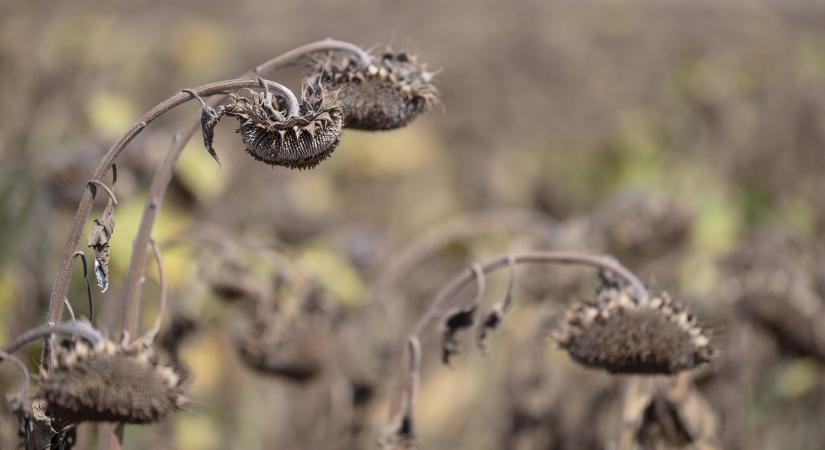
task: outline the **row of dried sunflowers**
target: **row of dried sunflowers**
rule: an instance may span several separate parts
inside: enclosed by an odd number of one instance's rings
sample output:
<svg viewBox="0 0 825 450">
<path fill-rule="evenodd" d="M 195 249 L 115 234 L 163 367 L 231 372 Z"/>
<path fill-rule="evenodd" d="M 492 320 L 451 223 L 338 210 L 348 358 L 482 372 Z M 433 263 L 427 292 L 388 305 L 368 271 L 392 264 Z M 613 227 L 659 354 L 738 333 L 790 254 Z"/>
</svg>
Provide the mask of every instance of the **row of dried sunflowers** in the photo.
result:
<svg viewBox="0 0 825 450">
<path fill-rule="evenodd" d="M 394 422 L 380 442 L 383 448 L 410 448 L 414 447 L 413 407 L 420 377 L 421 337 L 433 323 L 441 322 L 443 362 L 459 350 L 458 332 L 474 326 L 479 347 L 483 349 L 486 336 L 501 324 L 512 302 L 515 265 L 529 263 L 585 264 L 600 269 L 601 281 L 597 303 L 573 305 L 550 334 L 577 362 L 616 373 L 673 375 L 708 361 L 713 353 L 708 339 L 686 308 L 664 295 L 650 296 L 638 278 L 611 258 L 570 252 L 535 252 L 505 256 L 470 268 L 447 285 L 409 336 L 406 355 L 409 360 L 404 392 Z M 111 151 L 104 167 L 114 167 L 114 160 L 133 137 L 160 115 L 187 100 L 196 99 L 202 104 L 200 122 L 205 148 L 218 161 L 213 144 L 215 127 L 223 116 L 235 117 L 245 149 L 254 159 L 276 166 L 309 170 L 331 155 L 340 141 L 343 129 L 388 130 L 403 127 L 439 102 L 432 73 L 412 55 L 401 52 L 368 52 L 350 44 L 323 40 L 288 53 L 291 59 L 311 55 L 311 73 L 305 80 L 300 99 L 283 85 L 259 77 L 224 81 L 182 91 L 149 112 Z M 49 324 L 29 331 L 3 347 L 0 358 L 14 360 L 25 374 L 27 368 L 11 354 L 27 343 L 47 337 L 38 391 L 30 401 L 27 386 L 9 402 L 18 417 L 23 445 L 40 449 L 64 449 L 73 446 L 75 425 L 84 422 L 153 423 L 186 406 L 184 373 L 161 352 L 157 339 L 159 325 L 132 342 L 128 303 L 122 338 L 116 342 L 107 338 L 87 321 L 56 322 L 52 310 L 61 311 L 63 300 L 50 310 Z M 284 366 L 266 320 L 253 321 L 250 335 L 239 341 L 239 353 L 249 365 L 261 371 L 299 378 L 312 376 L 312 366 Z M 95 254 L 95 275 L 103 293 L 109 287 L 109 242 L 114 231 L 113 211 L 118 202 L 111 188 L 100 181 L 100 172 L 88 183 L 92 199 L 100 186 L 110 198 L 102 217 L 94 221 L 88 242 Z M 479 319 L 485 273 L 510 266 L 511 278 L 507 295 Z M 463 285 L 475 279 L 478 293 L 472 303 L 447 310 L 443 308 Z M 222 101 L 211 105 L 201 97 L 225 95 Z M 167 299 L 161 273 L 162 306 Z M 55 334 L 67 334 L 71 338 L 57 342 Z M 160 252 L 152 244 L 161 272 Z M 88 319 L 93 322 L 91 294 Z M 158 204 L 147 202 L 147 209 L 155 210 Z"/>
</svg>

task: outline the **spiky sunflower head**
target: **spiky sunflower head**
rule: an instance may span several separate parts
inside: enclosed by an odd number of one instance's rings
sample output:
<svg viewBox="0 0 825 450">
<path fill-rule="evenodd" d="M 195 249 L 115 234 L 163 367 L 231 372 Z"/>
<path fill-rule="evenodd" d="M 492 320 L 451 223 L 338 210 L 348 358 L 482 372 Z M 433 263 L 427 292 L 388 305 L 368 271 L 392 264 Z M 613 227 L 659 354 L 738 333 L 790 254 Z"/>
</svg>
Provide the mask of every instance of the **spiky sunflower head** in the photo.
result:
<svg viewBox="0 0 825 450">
<path fill-rule="evenodd" d="M 317 86 L 305 85 L 303 92 L 303 98 L 298 115 L 290 117 L 280 97 L 274 96 L 267 92 L 256 92 L 247 97 L 235 95 L 225 113 L 238 119 L 239 127 L 237 131 L 241 136 L 247 152 L 257 160 L 270 165 L 301 169 L 312 168 L 331 155 L 340 141 L 344 119 L 344 115 L 336 91 Z"/>
<path fill-rule="evenodd" d="M 388 50 L 380 54 L 372 53 L 372 63 L 364 66 L 361 60 L 353 57 L 348 57 L 341 60 L 326 59 L 316 63 L 316 71 L 308 80 L 308 84 L 341 91 L 339 97 L 343 106 L 345 117 L 344 125 L 349 128 L 373 131 L 395 129 L 405 126 L 432 106 L 439 103 L 438 91 L 433 83 L 434 73 L 427 70 L 426 66 L 418 62 L 416 57 L 405 52 L 395 52 Z"/>
<path fill-rule="evenodd" d="M 622 289 L 609 288 L 601 290 L 597 304 L 577 303 L 568 308 L 561 320 L 551 332 L 551 338 L 567 351 L 574 360 L 586 366 L 604 369 L 612 373 L 643 374 L 672 374 L 691 369 L 710 360 L 713 354 L 709 339 L 696 324 L 695 317 L 680 304 L 663 293 L 646 303 L 639 303 Z"/>
<path fill-rule="evenodd" d="M 156 422 L 172 412 L 179 410 L 187 401 L 183 394 L 183 379 L 173 368 L 163 363 L 151 347 L 142 345 L 128 346 L 119 345 L 107 340 L 103 340 L 93 346 L 80 342 L 69 348 L 59 348 L 56 352 L 57 365 L 42 375 L 39 396 L 48 402 L 49 410 L 56 416 L 72 422 L 99 421 L 144 424 Z"/>
</svg>

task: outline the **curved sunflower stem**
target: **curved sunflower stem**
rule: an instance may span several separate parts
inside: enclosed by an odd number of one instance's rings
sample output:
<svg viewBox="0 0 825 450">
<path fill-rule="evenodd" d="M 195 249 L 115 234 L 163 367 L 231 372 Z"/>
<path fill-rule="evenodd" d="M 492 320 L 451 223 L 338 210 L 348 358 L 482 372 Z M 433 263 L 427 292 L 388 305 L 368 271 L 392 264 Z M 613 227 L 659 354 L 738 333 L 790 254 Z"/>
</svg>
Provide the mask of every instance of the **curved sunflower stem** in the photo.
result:
<svg viewBox="0 0 825 450">
<path fill-rule="evenodd" d="M 489 273 L 512 264 L 542 263 L 584 265 L 612 272 L 624 280 L 633 290 L 634 297 L 642 304 L 647 304 L 649 297 L 648 291 L 638 277 L 613 258 L 608 256 L 594 255 L 573 251 L 535 251 L 501 256 L 481 264 L 481 271 L 485 274 Z M 433 322 L 444 314 L 444 305 L 467 284 L 475 278 L 478 271 L 471 268 L 454 277 L 437 295 L 435 299 L 415 327 L 415 332 L 419 337 L 431 326 Z"/>
<path fill-rule="evenodd" d="M 147 255 L 147 247 L 156 217 L 167 188 L 172 178 L 175 165 L 186 144 L 199 129 L 201 114 L 193 115 L 186 127 L 174 135 L 173 139 L 156 171 L 152 180 L 138 231 L 133 243 L 133 251 L 127 274 L 126 286 L 120 305 L 123 311 L 123 330 L 133 335 L 137 327 L 137 322 L 143 265 Z M 242 74 L 241 77 L 250 77 L 261 76 L 275 69 L 290 65 L 313 53 L 325 51 L 342 51 L 349 52 L 357 56 L 363 67 L 372 63 L 368 53 L 356 45 L 331 39 L 327 39 L 296 48 L 263 63 Z M 114 433 L 102 447 L 112 450 L 121 448 L 123 426 L 116 426 Z M 213 107 L 225 99 L 225 96 L 219 96 L 215 99 L 205 103 Z M 196 92 L 201 96 L 207 96 L 202 92 Z M 243 86 L 251 88 L 256 86 Z M 294 110 L 290 106 L 288 110 Z M 83 221 L 88 217 L 87 213 Z"/>
<path fill-rule="evenodd" d="M 129 265 L 125 290 L 121 303 L 125 318 L 124 329 L 134 332 L 136 325 L 136 317 L 141 286 L 140 281 L 143 269 L 143 263 L 146 259 L 147 246 L 162 199 L 172 178 L 174 167 L 186 144 L 200 127 L 200 114 L 196 114 L 182 130 L 175 134 L 163 160 L 155 171 L 137 234 L 134 239 L 132 256 Z M 351 53 L 357 56 L 363 65 L 369 65 L 371 61 L 368 53 L 356 45 L 331 39 L 326 39 L 296 48 L 263 63 L 242 74 L 241 77 L 250 77 L 261 76 L 273 70 L 290 65 L 313 53 L 320 52 L 342 51 Z M 220 96 L 204 104 L 214 107 L 226 97 Z M 289 111 L 296 110 L 290 107 Z M 267 86 L 273 87 L 272 83 Z"/>
<path fill-rule="evenodd" d="M 153 327 L 149 330 L 138 340 L 148 345 L 154 343 L 159 333 L 161 326 L 163 316 L 167 306 L 168 290 L 161 254 L 159 248 L 154 240 L 150 240 L 150 245 L 152 249 L 158 271 L 158 281 L 160 289 L 160 303 L 158 312 Z"/>
<path fill-rule="evenodd" d="M 18 336 L 13 340 L 2 348 L 2 352 L 12 353 L 35 340 L 55 334 L 66 334 L 79 337 L 87 341 L 93 345 L 104 339 L 103 335 L 97 330 L 92 327 L 89 323 L 81 321 L 71 321 L 67 322 L 63 322 L 52 325 L 43 325 L 30 329 Z"/>
<path fill-rule="evenodd" d="M 291 65 L 299 61 L 309 55 L 320 52 L 346 52 L 351 54 L 359 60 L 359 68 L 365 68 L 371 64 L 372 59 L 368 52 L 362 48 L 354 44 L 333 39 L 325 39 L 298 47 L 287 52 L 259 65 L 252 69 L 251 73 L 256 74 L 263 74 L 275 69 Z"/>
<path fill-rule="evenodd" d="M 19 369 L 22 375 L 22 384 L 20 389 L 16 395 L 22 403 L 28 399 L 28 395 L 30 383 L 30 379 L 29 372 L 24 363 L 20 359 L 9 353 L 4 351 L 0 351 L 0 363 L 7 359 L 12 361 Z"/>
<path fill-rule="evenodd" d="M 420 360 L 420 348 L 408 343 L 419 343 L 423 336 L 433 324 L 448 314 L 446 307 L 447 303 L 468 284 L 475 281 L 477 288 L 471 306 L 473 310 L 479 306 L 484 288 L 484 276 L 505 267 L 509 268 L 511 276 L 507 289 L 506 298 L 512 295 L 513 272 L 515 265 L 539 263 L 582 265 L 614 273 L 631 288 L 633 297 L 642 305 L 646 305 L 650 301 L 648 291 L 636 275 L 610 256 L 595 255 L 573 251 L 534 251 L 529 252 L 509 254 L 492 259 L 480 264 L 475 263 L 452 279 L 437 295 L 416 325 L 407 342 L 402 361 L 408 358 Z M 399 417 L 403 417 L 405 423 L 412 423 L 411 411 L 408 407 L 407 401 L 409 386 L 409 382 L 403 385 L 402 398 L 398 410 L 393 416 L 393 422 L 397 423 Z M 410 370 L 407 374 L 402 371 L 401 377 L 415 380 L 416 386 L 420 377 L 419 369 L 415 369 L 415 374 Z M 499 307 L 503 309 L 509 306 L 511 299 L 507 298 Z M 466 308 L 459 308 L 459 311 L 471 310 Z"/>
<path fill-rule="evenodd" d="M 73 259 L 92 206 L 94 195 L 90 186 L 96 186 L 95 181 L 100 181 L 109 171 L 114 161 L 126 148 L 131 141 L 149 124 L 167 112 L 178 106 L 191 100 L 191 95 L 180 92 L 160 103 L 146 113 L 139 122 L 132 126 L 108 151 L 99 164 L 93 176 L 87 184 L 66 243 L 64 254 L 51 294 L 47 322 L 57 322 L 62 308 L 62 300 L 68 289 Z M 231 92 L 244 88 L 254 88 L 259 86 L 258 80 L 244 78 L 222 81 L 201 86 L 192 90 L 201 96 L 209 96 Z M 268 86 L 279 90 L 284 87 L 268 81 Z"/>
</svg>

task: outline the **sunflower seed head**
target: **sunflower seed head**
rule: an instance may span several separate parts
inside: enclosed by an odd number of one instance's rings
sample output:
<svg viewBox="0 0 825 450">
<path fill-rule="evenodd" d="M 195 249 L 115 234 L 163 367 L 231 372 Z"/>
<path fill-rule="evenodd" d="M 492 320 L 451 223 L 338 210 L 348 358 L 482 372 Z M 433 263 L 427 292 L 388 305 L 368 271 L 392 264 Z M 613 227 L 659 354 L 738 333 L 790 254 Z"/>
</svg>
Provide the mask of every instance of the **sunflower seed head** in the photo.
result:
<svg viewBox="0 0 825 450">
<path fill-rule="evenodd" d="M 408 124 L 432 106 L 439 103 L 438 91 L 433 84 L 434 73 L 428 71 L 426 66 L 417 62 L 417 58 L 405 52 L 394 52 L 389 50 L 382 53 L 373 55 L 373 63 L 365 68 L 359 68 L 359 61 L 347 58 L 342 61 L 337 61 L 330 59 L 316 62 L 316 73 L 309 78 L 309 84 L 322 86 L 328 89 L 340 90 L 340 97 L 345 113 L 345 126 L 350 128 L 375 131 L 399 128 Z"/>
<path fill-rule="evenodd" d="M 168 414 L 181 408 L 187 401 L 183 394 L 184 380 L 169 366 L 164 364 L 152 349 L 144 346 L 127 347 L 105 340 L 92 347 L 80 342 L 71 349 L 60 348 L 57 352 L 57 364 L 53 370 L 43 376 L 40 385 L 40 396 L 48 402 L 49 408 L 57 417 L 77 423 L 87 421 L 101 421 L 140 424 L 156 422 Z"/>
<path fill-rule="evenodd" d="M 695 317 L 664 293 L 656 297 L 646 305 L 640 305 L 623 290 L 611 289 L 601 290 L 597 304 L 574 303 L 565 313 L 563 318 L 551 332 L 551 338 L 567 351 L 574 360 L 586 366 L 602 368 L 612 373 L 653 374 L 672 374 L 691 369 L 710 360 L 713 354 L 709 339 L 695 323 Z"/>
<path fill-rule="evenodd" d="M 337 98 L 337 92 L 318 86 L 305 86 L 302 105 L 298 117 L 285 118 L 285 112 L 277 99 L 266 93 L 255 93 L 250 98 L 237 96 L 233 96 L 233 103 L 226 114 L 237 118 L 240 124 L 238 132 L 241 136 L 248 153 L 258 160 L 274 166 L 302 169 L 312 168 L 331 155 L 340 141 L 344 117 L 341 105 Z"/>
</svg>

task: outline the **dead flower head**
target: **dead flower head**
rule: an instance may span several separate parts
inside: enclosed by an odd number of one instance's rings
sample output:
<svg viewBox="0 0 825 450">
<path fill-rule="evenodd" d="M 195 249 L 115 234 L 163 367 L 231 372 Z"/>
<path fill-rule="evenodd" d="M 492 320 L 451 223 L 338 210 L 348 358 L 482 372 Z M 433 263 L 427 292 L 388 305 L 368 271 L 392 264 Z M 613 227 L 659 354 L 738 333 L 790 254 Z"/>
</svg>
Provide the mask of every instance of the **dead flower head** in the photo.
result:
<svg viewBox="0 0 825 450">
<path fill-rule="evenodd" d="M 433 83 L 433 72 L 429 72 L 424 65 L 418 62 L 416 57 L 404 52 L 393 52 L 388 50 L 379 55 L 373 55 L 372 63 L 364 68 L 359 59 L 351 57 L 335 61 L 330 58 L 317 63 L 317 72 L 309 78 L 310 85 L 319 85 L 329 89 L 340 90 L 340 97 L 345 113 L 345 127 L 372 131 L 379 130 L 388 130 L 403 127 L 438 102 L 438 92 Z"/>
<path fill-rule="evenodd" d="M 50 371 L 42 375 L 39 395 L 48 402 L 50 410 L 57 416 L 73 422 L 94 421 L 119 422 L 133 424 L 143 424 L 156 422 L 168 414 L 180 409 L 187 401 L 183 394 L 183 380 L 172 367 L 165 365 L 151 348 L 144 345 L 122 346 L 107 340 L 103 340 L 93 346 L 79 342 L 69 349 L 59 348 L 56 353 L 57 365 Z"/>
<path fill-rule="evenodd" d="M 331 155 L 340 141 L 343 124 L 343 113 L 336 91 L 308 85 L 304 87 L 302 101 L 299 106 L 293 94 L 282 87 L 282 93 L 288 92 L 288 96 L 273 95 L 264 81 L 260 80 L 263 90 L 259 92 L 252 92 L 247 96 L 236 94 L 230 95 L 231 102 L 214 109 L 200 99 L 203 108 L 201 123 L 205 146 L 211 155 L 218 161 L 217 154 L 213 148 L 214 128 L 224 114 L 234 117 L 239 121 L 238 131 L 248 153 L 256 159 L 270 165 L 301 169 L 312 168 Z M 185 91 L 196 96 L 192 91 Z"/>
<path fill-rule="evenodd" d="M 624 291 L 614 287 L 601 289 L 597 304 L 574 304 L 565 313 L 561 321 L 551 332 L 551 338 L 567 351 L 574 360 L 586 366 L 602 368 L 612 373 L 647 374 L 672 374 L 691 369 L 710 360 L 713 354 L 708 338 L 696 324 L 694 316 L 664 293 L 652 299 L 648 304 L 639 304 Z"/>
<path fill-rule="evenodd" d="M 241 136 L 248 153 L 258 160 L 268 164 L 302 169 L 311 168 L 330 156 L 340 141 L 343 122 L 343 113 L 335 91 L 306 86 L 299 116 L 286 118 L 283 113 L 279 112 L 277 102 L 267 93 L 257 93 L 250 98 L 236 97 L 234 107 L 227 114 L 238 118 L 240 125 L 238 132 Z"/>
</svg>

